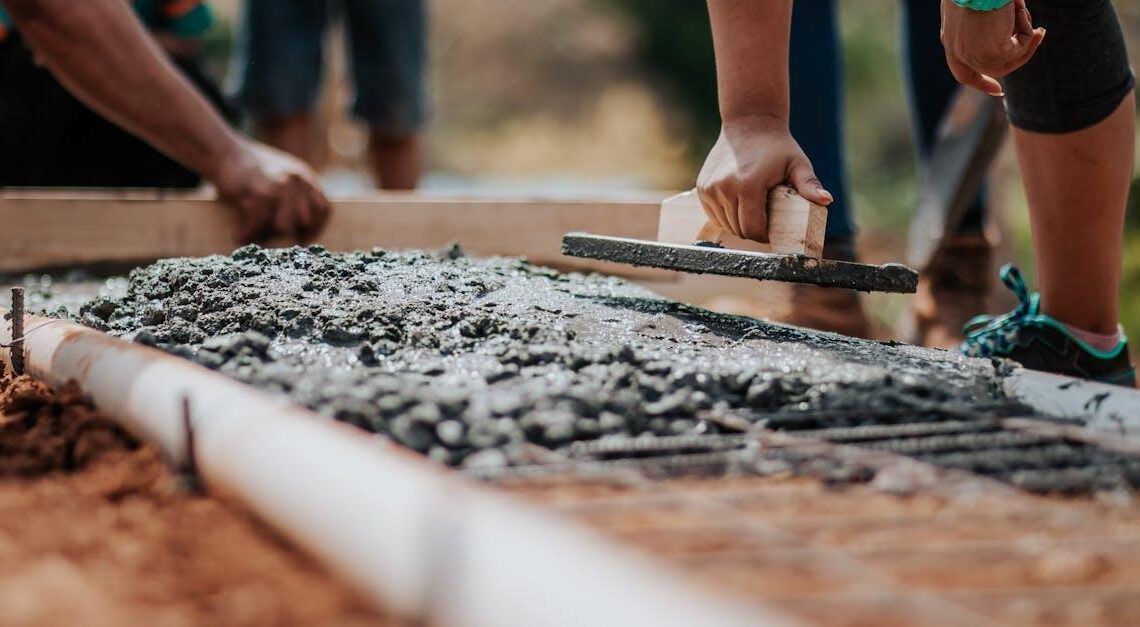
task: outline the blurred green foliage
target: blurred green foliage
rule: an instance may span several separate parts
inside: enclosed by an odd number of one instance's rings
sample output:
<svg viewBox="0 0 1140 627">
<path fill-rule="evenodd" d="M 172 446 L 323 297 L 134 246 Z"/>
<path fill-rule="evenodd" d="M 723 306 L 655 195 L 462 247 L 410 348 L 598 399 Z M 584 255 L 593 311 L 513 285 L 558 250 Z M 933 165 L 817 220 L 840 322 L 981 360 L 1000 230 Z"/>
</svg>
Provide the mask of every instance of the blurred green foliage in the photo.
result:
<svg viewBox="0 0 1140 627">
<path fill-rule="evenodd" d="M 1122 280 L 1121 320 L 1127 334 L 1134 339 L 1133 356 L 1134 360 L 1138 358 L 1137 353 L 1140 349 L 1140 325 L 1140 229 L 1133 228 L 1128 231 L 1125 238 L 1124 261 Z"/>
<path fill-rule="evenodd" d="M 1140 233 L 1140 175 L 1133 180 L 1130 193 L 1126 227 L 1130 231 Z"/>
<path fill-rule="evenodd" d="M 637 0 L 601 0 L 626 17 L 637 38 L 640 57 L 651 78 L 666 91 L 670 101 L 683 111 L 692 129 L 689 151 L 692 161 L 697 165 L 714 142 L 720 127 L 712 37 L 705 0 L 672 0 L 668 2 Z"/>
<path fill-rule="evenodd" d="M 846 158 L 856 221 L 865 228 L 894 233 L 905 233 L 916 203 L 916 164 L 907 103 L 904 95 L 898 21 L 897 2 L 840 2 L 840 23 L 845 71 L 845 127 L 847 147 Z"/>
<path fill-rule="evenodd" d="M 235 38 L 234 25 L 228 20 L 218 18 L 213 27 L 204 36 L 202 42 L 202 56 L 212 74 L 220 80 L 226 76 L 230 68 L 232 57 L 235 51 Z"/>
<path fill-rule="evenodd" d="M 1134 364 L 1140 357 L 1140 330 L 1140 176 L 1133 181 L 1131 190 L 1124 243 L 1124 260 L 1122 276 L 1121 307 L 1121 320 L 1127 334 L 1134 339 L 1133 354 Z"/>
</svg>

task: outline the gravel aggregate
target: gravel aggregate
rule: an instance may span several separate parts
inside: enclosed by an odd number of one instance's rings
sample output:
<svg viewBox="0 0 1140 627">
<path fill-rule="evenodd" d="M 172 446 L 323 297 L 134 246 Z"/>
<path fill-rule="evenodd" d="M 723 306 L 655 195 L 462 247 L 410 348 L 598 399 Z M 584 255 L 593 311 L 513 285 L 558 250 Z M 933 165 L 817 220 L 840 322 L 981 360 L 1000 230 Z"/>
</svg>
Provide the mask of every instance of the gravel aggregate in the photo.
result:
<svg viewBox="0 0 1140 627">
<path fill-rule="evenodd" d="M 273 249 L 246 246 L 229 256 L 165 260 L 131 272 L 127 285 L 83 304 L 74 315 L 84 324 L 179 355 L 240 380 L 282 394 L 321 413 L 388 437 L 445 464 L 486 467 L 525 463 L 544 450 L 612 435 L 687 435 L 719 432 L 715 415 L 733 412 L 757 421 L 772 413 L 888 411 L 941 407 L 960 410 L 1002 402 L 1003 364 L 898 344 L 872 342 L 720 314 L 666 300 L 638 286 L 613 277 L 561 273 L 513 258 L 469 258 L 456 246 L 440 251 L 332 253 L 320 247 Z"/>
</svg>

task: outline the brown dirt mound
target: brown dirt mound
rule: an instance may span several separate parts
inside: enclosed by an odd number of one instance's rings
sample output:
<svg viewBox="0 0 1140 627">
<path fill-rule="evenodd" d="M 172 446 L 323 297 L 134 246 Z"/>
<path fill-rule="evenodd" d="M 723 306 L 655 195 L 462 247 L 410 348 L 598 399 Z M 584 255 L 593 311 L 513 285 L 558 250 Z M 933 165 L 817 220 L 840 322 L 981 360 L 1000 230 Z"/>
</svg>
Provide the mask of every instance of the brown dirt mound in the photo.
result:
<svg viewBox="0 0 1140 627">
<path fill-rule="evenodd" d="M 104 418 L 84 399 L 76 386 L 69 386 L 55 394 L 47 386 L 28 377 L 0 377 L 0 477 L 33 477 L 56 471 L 70 472 L 83 469 L 102 456 L 129 452 L 137 448 L 137 443 L 118 425 Z"/>
<path fill-rule="evenodd" d="M 240 509 L 216 499 L 187 493 L 153 447 L 138 444 L 130 435 L 98 413 L 73 387 L 58 393 L 27 377 L 0 377 L 0 625 L 357 625 L 392 624 L 371 610 L 359 596 Z"/>
</svg>

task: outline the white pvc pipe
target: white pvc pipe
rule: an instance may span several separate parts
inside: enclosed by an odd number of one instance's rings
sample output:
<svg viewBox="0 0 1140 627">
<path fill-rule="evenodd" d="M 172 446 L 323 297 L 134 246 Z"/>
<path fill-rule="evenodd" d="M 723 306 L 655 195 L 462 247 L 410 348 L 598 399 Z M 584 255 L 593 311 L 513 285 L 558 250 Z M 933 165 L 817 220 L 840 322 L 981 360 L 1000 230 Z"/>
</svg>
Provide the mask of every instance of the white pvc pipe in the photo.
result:
<svg viewBox="0 0 1140 627">
<path fill-rule="evenodd" d="M 26 344 L 28 373 L 58 387 L 74 379 L 103 411 L 158 447 L 176 464 L 185 464 L 187 445 L 183 423 L 183 399 L 189 399 L 198 471 L 208 487 L 234 496 L 389 611 L 405 617 L 428 618 L 441 625 L 749 625 L 790 624 L 787 619 L 756 604 L 743 605 L 695 587 L 669 569 L 532 508 L 513 501 L 433 465 L 417 455 L 183 360 L 70 323 L 28 316 Z M 10 344 L 10 325 L 3 325 L 0 343 Z"/>
</svg>

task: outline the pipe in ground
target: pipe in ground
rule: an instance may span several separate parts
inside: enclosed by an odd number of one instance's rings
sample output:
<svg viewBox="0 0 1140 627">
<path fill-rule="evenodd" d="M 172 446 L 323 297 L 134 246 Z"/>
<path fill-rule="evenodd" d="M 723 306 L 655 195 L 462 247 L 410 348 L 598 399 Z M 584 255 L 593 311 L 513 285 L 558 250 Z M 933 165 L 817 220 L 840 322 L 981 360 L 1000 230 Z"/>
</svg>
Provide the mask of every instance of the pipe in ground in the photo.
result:
<svg viewBox="0 0 1140 627">
<path fill-rule="evenodd" d="M 188 462 L 184 401 L 188 402 L 197 471 L 207 486 L 238 497 L 253 511 L 315 555 L 389 611 L 446 625 L 733 625 L 788 624 L 786 619 L 757 606 L 742 606 L 697 589 L 654 562 L 629 553 L 567 523 L 468 482 L 406 450 L 180 359 L 68 322 L 27 315 L 25 353 L 28 373 L 58 387 L 74 379 L 102 410 L 163 451 L 177 468 Z M 11 329 L 0 330 L 0 343 L 10 343 Z"/>
</svg>

